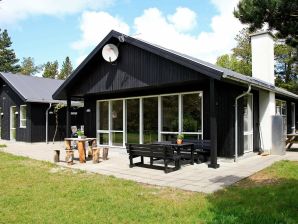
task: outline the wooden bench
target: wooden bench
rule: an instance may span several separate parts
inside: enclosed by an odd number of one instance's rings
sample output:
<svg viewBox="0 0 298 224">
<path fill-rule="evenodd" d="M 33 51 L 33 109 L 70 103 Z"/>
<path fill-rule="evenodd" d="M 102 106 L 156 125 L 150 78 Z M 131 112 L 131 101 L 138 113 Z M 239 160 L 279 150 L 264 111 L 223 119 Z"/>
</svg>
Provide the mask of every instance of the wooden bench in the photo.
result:
<svg viewBox="0 0 298 224">
<path fill-rule="evenodd" d="M 165 173 L 166 173 L 180 169 L 181 166 L 180 163 L 181 156 L 174 153 L 172 149 L 165 145 L 161 145 L 139 144 L 126 144 L 127 151 L 129 155 L 130 167 L 130 168 L 134 166 L 138 166 L 150 168 L 163 169 Z M 164 162 L 164 167 L 153 165 L 153 161 L 157 161 L 155 160 L 163 160 Z M 144 163 L 144 157 L 149 157 L 150 159 L 150 165 Z M 141 161 L 137 163 L 133 163 L 133 159 L 138 157 L 142 158 L 141 159 Z M 173 169 L 168 167 L 169 162 L 174 162 L 175 165 Z"/>
<path fill-rule="evenodd" d="M 195 158 L 198 162 L 204 162 L 208 161 L 209 155 L 210 157 L 211 144 L 210 140 L 203 140 L 197 139 L 199 140 L 184 139 L 184 142 L 191 143 L 195 144 L 194 145 L 194 150 Z"/>
</svg>

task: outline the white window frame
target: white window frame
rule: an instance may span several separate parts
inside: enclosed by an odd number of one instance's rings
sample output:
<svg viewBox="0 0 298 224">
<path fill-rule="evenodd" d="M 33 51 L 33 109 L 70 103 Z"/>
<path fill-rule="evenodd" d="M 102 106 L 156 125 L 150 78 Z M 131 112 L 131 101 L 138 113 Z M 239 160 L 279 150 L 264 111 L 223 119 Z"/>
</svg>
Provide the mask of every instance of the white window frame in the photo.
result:
<svg viewBox="0 0 298 224">
<path fill-rule="evenodd" d="M 143 99 L 148 98 L 157 97 L 158 101 L 158 141 L 161 141 L 162 137 L 162 134 L 185 134 L 198 135 L 198 139 L 203 139 L 203 120 L 204 122 L 203 115 L 203 91 L 195 91 L 191 92 L 186 92 L 165 94 L 153 95 L 133 97 L 97 100 L 96 105 L 96 123 L 97 143 L 102 146 L 119 147 L 114 145 L 112 141 L 112 132 L 118 132 L 123 133 L 123 148 L 127 140 L 126 131 L 126 122 L 127 115 L 126 100 L 133 99 L 139 99 L 139 104 L 140 108 L 139 110 L 140 116 L 139 114 L 140 120 L 140 134 L 139 139 L 140 137 L 139 143 L 142 144 L 144 140 L 143 137 Z M 182 131 L 183 125 L 183 105 L 182 100 L 183 96 L 188 94 L 198 94 L 201 99 L 201 130 L 197 132 L 186 132 Z M 170 96 L 173 95 L 178 95 L 178 101 L 178 128 L 177 132 L 170 132 L 162 131 L 162 96 Z M 112 114 L 112 105 L 111 101 L 122 100 L 123 102 L 123 130 L 112 130 L 111 124 Z M 99 130 L 100 115 L 99 104 L 104 101 L 108 102 L 109 106 L 108 110 L 109 122 L 109 130 Z M 99 144 L 99 134 L 102 133 L 109 134 L 109 145 L 103 145 Z"/>
<path fill-rule="evenodd" d="M 20 119 L 19 117 L 20 121 L 20 128 L 26 128 L 27 116 L 27 105 L 20 105 Z M 22 108 L 25 107 L 26 111 L 26 117 L 24 118 L 23 119 Z M 25 121 L 25 126 L 22 125 L 22 121 Z"/>
</svg>

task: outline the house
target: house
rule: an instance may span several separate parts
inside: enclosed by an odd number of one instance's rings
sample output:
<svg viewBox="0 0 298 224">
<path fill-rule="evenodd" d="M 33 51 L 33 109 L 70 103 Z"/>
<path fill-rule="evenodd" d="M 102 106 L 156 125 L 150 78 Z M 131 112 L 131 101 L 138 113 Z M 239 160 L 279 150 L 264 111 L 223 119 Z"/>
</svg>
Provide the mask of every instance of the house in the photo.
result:
<svg viewBox="0 0 298 224">
<path fill-rule="evenodd" d="M 63 101 L 53 100 L 52 95 L 63 82 L 62 80 L 58 80 L 29 76 L 18 74 L 4 73 L 0 72 L 0 123 L 1 139 L 8 140 L 13 140 L 27 142 L 37 142 L 52 141 L 56 127 L 56 117 L 54 113 L 54 107 L 58 104 L 67 104 Z M 58 127 L 55 140 L 61 140 L 65 137 L 66 113 L 66 108 L 62 108 L 58 113 Z M 74 105 L 71 109 L 72 113 L 72 125 L 83 125 L 83 109 Z"/>
<path fill-rule="evenodd" d="M 214 65 L 189 56 L 123 34 L 112 30 L 98 45 L 58 89 L 52 97 L 56 100 L 67 100 L 69 106 L 72 99 L 83 98 L 85 106 L 84 117 L 85 132 L 87 136 L 97 137 L 99 145 L 108 145 L 112 147 L 124 147 L 126 143 L 150 143 L 150 142 L 176 139 L 177 134 L 182 133 L 189 139 L 211 139 L 211 160 L 210 167 L 218 167 L 217 157 L 236 158 L 247 153 L 272 149 L 272 115 L 279 114 L 284 117 L 285 124 L 290 131 L 295 130 L 296 107 L 298 96 L 288 91 L 274 86 L 274 77 L 273 36 L 267 32 L 258 33 L 252 36 L 253 76 L 249 77 Z M 71 122 L 71 117 L 68 111 L 67 116 L 67 127 Z M 67 128 L 67 135 L 71 134 Z"/>
</svg>

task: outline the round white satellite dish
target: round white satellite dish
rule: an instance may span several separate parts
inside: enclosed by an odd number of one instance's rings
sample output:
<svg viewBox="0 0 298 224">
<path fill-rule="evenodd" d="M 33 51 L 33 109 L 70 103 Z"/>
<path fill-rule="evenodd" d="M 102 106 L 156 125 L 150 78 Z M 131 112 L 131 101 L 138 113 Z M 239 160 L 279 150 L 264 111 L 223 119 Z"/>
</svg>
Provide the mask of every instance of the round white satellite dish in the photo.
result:
<svg viewBox="0 0 298 224">
<path fill-rule="evenodd" d="M 109 62 L 113 62 L 118 58 L 119 52 L 117 46 L 116 46 L 113 44 L 107 44 L 103 47 L 102 51 L 102 55 L 105 60 Z"/>
</svg>

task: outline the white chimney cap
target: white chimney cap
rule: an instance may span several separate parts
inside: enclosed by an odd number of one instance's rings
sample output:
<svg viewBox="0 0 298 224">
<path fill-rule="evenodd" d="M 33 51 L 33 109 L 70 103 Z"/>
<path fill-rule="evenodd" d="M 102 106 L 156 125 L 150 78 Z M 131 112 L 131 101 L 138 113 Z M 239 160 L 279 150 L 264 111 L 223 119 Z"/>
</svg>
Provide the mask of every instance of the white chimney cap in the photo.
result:
<svg viewBox="0 0 298 224">
<path fill-rule="evenodd" d="M 274 34 L 272 32 L 268 31 L 260 31 L 253 33 L 248 36 L 252 37 L 262 35 L 267 34 L 271 36 L 273 38 L 275 38 Z"/>
</svg>

